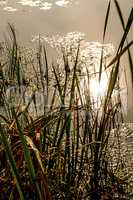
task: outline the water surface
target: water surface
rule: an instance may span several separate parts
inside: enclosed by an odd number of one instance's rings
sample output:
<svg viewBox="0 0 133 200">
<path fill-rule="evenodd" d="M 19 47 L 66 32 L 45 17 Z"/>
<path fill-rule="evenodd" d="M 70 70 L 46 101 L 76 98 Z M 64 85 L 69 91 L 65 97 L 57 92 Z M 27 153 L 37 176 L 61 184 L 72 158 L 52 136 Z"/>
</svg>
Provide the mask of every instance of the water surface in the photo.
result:
<svg viewBox="0 0 133 200">
<path fill-rule="evenodd" d="M 7 22 L 13 23 L 18 31 L 21 38 L 25 41 L 29 41 L 31 38 L 31 36 L 40 33 L 40 34 L 47 33 L 51 34 L 56 33 L 65 33 L 69 32 L 74 31 L 84 32 L 87 36 L 90 41 L 101 41 L 102 37 L 104 22 L 105 15 L 108 2 L 107 0 L 95 0 L 93 1 L 87 0 L 30 0 L 0 0 L 0 19 L 1 35 L 7 26 Z M 107 41 L 118 42 L 119 38 L 122 34 L 122 30 L 120 26 L 119 20 L 113 3 L 112 1 L 111 9 L 110 24 L 108 29 L 109 31 L 107 38 Z M 132 0 L 119 0 L 125 19 L 126 21 L 132 6 Z M 129 37 L 133 34 L 133 30 L 132 30 Z"/>
</svg>

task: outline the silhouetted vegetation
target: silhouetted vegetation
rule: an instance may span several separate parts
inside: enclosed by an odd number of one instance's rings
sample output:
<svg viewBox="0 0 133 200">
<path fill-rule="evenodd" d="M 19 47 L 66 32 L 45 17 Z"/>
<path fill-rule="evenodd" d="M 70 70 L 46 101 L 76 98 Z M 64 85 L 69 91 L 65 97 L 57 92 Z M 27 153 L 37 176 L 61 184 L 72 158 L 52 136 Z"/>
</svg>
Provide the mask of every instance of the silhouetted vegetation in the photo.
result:
<svg viewBox="0 0 133 200">
<path fill-rule="evenodd" d="M 94 99 L 89 90 L 89 86 L 92 74 L 89 70 L 88 63 L 85 67 L 85 72 L 82 71 L 83 67 L 80 61 L 80 48 L 81 40 L 77 40 L 77 48 L 71 54 L 73 59 L 70 67 L 69 56 L 65 50 L 61 47 L 62 52 L 60 56 L 62 63 L 55 63 L 49 64 L 45 44 L 40 41 L 36 50 L 33 51 L 20 46 L 17 41 L 15 30 L 13 26 L 9 24 L 10 34 L 8 41 L 0 43 L 0 108 L 1 112 L 0 117 L 0 200 L 13 199 L 29 200 L 72 199 L 78 200 L 85 199 L 95 200 L 114 199 L 131 199 L 133 194 L 125 168 L 126 164 L 121 155 L 121 145 L 120 138 L 124 121 L 120 91 L 119 78 L 120 62 L 124 52 L 128 53 L 130 71 L 133 80 L 133 64 L 130 49 L 133 41 L 128 42 L 127 37 L 133 21 L 133 10 L 132 8 L 127 22 L 125 23 L 117 0 L 113 0 L 115 6 L 123 28 L 123 35 L 117 49 L 115 54 L 108 63 L 104 62 L 104 47 L 102 47 L 101 52 L 99 71 L 94 77 L 98 76 L 99 83 L 101 81 L 103 71 L 107 72 L 109 81 L 104 96 Z M 105 21 L 103 36 L 103 45 L 105 38 L 110 14 L 111 4 L 109 0 Z M 85 78 L 87 85 L 85 90 L 81 85 L 80 81 Z M 117 147 L 117 154 L 114 160 L 113 150 Z M 132 129 L 126 129 L 128 135 L 132 133 Z M 113 98 L 115 94 L 117 98 Z"/>
</svg>

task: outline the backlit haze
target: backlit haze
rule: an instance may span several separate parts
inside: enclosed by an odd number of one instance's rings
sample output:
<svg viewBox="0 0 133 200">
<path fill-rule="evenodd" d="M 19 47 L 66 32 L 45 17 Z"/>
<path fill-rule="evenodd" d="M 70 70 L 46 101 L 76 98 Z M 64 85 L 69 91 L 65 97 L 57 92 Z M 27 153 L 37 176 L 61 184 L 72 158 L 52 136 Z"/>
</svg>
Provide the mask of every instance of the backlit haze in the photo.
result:
<svg viewBox="0 0 133 200">
<path fill-rule="evenodd" d="M 23 44 L 30 45 L 34 45 L 40 33 L 40 37 L 44 39 L 47 44 L 51 41 L 46 38 L 50 37 L 54 37 L 58 35 L 60 38 L 67 34 L 76 32 L 80 34 L 84 34 L 84 43 L 82 46 L 82 54 L 85 54 L 88 50 L 92 52 L 95 58 L 99 56 L 98 51 L 100 45 L 102 41 L 102 38 L 104 23 L 108 2 L 107 0 L 47 0 L 0 0 L 0 39 L 3 39 L 7 33 L 7 24 L 10 23 L 14 25 L 17 31 L 18 38 Z M 111 8 L 110 21 L 108 26 L 106 38 L 105 42 L 109 50 L 110 56 L 114 55 L 111 49 L 115 50 L 118 46 L 123 33 L 117 12 L 116 11 L 113 1 L 112 0 Z M 92 80 L 91 85 L 92 91 L 95 98 L 100 94 L 102 94 L 106 87 L 107 79 L 104 74 L 100 87 L 96 81 Z M 132 0 L 119 0 L 120 6 L 123 12 L 124 18 L 126 22 L 133 4 Z M 128 111 L 133 109 L 132 100 L 133 96 L 131 90 L 132 90 L 130 85 L 128 85 Z M 131 41 L 133 34 L 133 28 L 131 28 L 128 39 Z M 122 61 L 122 64 L 125 68 L 127 64 L 127 60 L 125 57 Z M 127 90 L 123 90 L 123 97 L 127 95 Z M 124 105 L 126 105 L 127 98 L 123 98 Z M 127 71 L 127 77 L 130 79 L 129 71 Z M 121 81 L 123 85 L 125 81 L 124 78 Z M 131 51 L 133 54 L 133 47 Z"/>
</svg>

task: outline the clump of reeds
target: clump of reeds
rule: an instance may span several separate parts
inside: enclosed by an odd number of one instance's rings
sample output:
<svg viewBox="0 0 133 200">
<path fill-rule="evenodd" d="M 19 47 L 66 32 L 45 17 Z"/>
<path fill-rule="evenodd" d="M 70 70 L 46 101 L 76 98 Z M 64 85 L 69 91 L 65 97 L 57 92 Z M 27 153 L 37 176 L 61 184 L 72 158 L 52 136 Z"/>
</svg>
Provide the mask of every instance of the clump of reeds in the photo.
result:
<svg viewBox="0 0 133 200">
<path fill-rule="evenodd" d="M 47 199 L 89 199 L 93 200 L 104 199 L 130 199 L 131 195 L 128 191 L 127 181 L 122 179 L 122 176 L 119 176 L 120 168 L 117 168 L 117 174 L 115 170 L 110 153 L 110 137 L 113 128 L 116 132 L 115 136 L 119 144 L 119 127 L 123 121 L 119 85 L 119 74 L 120 60 L 123 54 L 128 50 L 129 62 L 129 66 L 132 72 L 133 67 L 130 49 L 133 42 L 128 43 L 127 38 L 133 19 L 133 8 L 125 25 L 118 2 L 114 0 L 124 31 L 122 38 L 115 56 L 104 68 L 105 71 L 110 68 L 109 80 L 106 95 L 100 101 L 97 108 L 89 91 L 89 83 L 90 77 L 89 66 L 86 67 L 88 86 L 88 92 L 83 95 L 83 89 L 80 84 L 80 67 L 79 63 L 80 45 L 80 41 L 78 41 L 72 66 L 69 66 L 68 55 L 62 50 L 63 70 L 56 64 L 49 65 L 45 45 L 39 42 L 38 50 L 28 60 L 25 55 L 25 51 L 18 45 L 14 28 L 10 24 L 11 36 L 11 40 L 3 44 L 1 50 L 0 73 L 0 79 L 1 83 L 0 90 L 2 111 L 0 116 L 1 120 L 0 127 L 0 199 Z M 103 37 L 103 43 L 104 43 L 110 11 L 111 0 L 109 2 L 105 22 Z M 101 80 L 103 69 L 103 53 L 104 49 L 102 49 L 99 70 L 99 83 Z M 114 101 L 112 94 L 117 87 L 117 101 Z M 118 166 L 120 166 L 120 160 L 118 159 Z M 33 74 L 27 74 L 31 70 Z M 40 97 L 41 102 L 38 102 Z M 12 92 L 9 91 L 13 88 Z"/>
</svg>

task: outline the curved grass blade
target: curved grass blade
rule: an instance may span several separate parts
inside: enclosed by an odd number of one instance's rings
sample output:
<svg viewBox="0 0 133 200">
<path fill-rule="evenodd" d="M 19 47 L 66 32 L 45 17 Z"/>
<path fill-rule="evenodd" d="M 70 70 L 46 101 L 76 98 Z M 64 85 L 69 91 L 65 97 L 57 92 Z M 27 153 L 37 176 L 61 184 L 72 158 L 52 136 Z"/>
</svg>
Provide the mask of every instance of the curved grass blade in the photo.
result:
<svg viewBox="0 0 133 200">
<path fill-rule="evenodd" d="M 132 7 L 130 14 L 128 18 L 127 24 L 125 28 L 123 36 L 119 45 L 118 50 L 117 52 L 121 51 L 123 48 L 125 41 L 127 38 L 127 36 L 130 30 L 131 26 L 133 22 L 133 9 Z"/>
<path fill-rule="evenodd" d="M 33 142 L 30 137 L 26 136 L 25 137 L 27 143 L 31 148 L 34 152 L 36 156 L 37 160 L 44 175 L 46 174 L 46 173 L 41 160 L 40 153 L 36 147 L 35 146 Z"/>
<path fill-rule="evenodd" d="M 118 61 L 125 52 L 133 45 L 133 41 L 131 41 L 128 45 L 121 50 L 120 53 L 117 54 L 106 67 L 106 69 L 113 65 L 116 61 Z"/>
<path fill-rule="evenodd" d="M 124 32 L 126 27 L 125 26 L 125 24 L 124 20 L 121 9 L 117 0 L 114 0 L 117 11 L 122 25 Z M 131 54 L 130 49 L 128 49 L 128 56 L 130 68 L 131 75 L 132 81 L 132 87 L 133 85 L 133 62 Z M 128 39 L 126 39 L 127 43 L 128 46 Z"/>
</svg>

